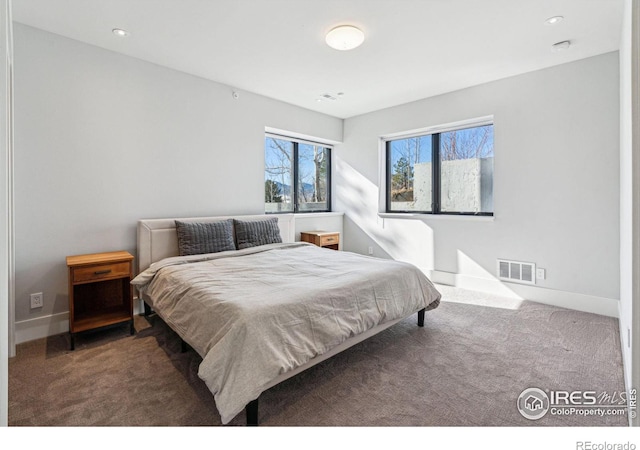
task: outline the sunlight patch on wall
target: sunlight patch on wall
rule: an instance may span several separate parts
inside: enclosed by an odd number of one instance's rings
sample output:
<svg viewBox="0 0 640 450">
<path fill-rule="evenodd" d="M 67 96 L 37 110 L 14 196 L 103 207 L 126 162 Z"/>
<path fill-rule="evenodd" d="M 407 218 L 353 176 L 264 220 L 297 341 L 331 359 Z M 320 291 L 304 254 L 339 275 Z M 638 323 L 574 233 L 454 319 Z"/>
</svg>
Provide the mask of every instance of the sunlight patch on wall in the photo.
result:
<svg viewBox="0 0 640 450">
<path fill-rule="evenodd" d="M 390 257 L 396 260 L 409 262 L 424 270 L 431 270 L 434 266 L 434 243 L 433 230 L 420 220 L 400 219 L 382 219 L 378 215 L 379 188 L 349 164 L 340 158 L 336 158 L 336 190 L 339 194 L 336 199 L 337 210 L 345 212 L 345 226 L 348 227 L 350 220 L 365 236 L 359 236 L 354 230 L 350 235 L 351 242 L 346 243 L 347 250 L 366 254 L 368 246 L 376 245 Z"/>
<path fill-rule="evenodd" d="M 493 274 L 478 263 L 458 248 L 457 253 L 457 272 L 455 275 L 455 286 L 464 289 L 472 290 L 474 295 L 465 296 L 464 298 L 475 299 L 471 303 L 495 307 L 510 309 L 518 309 L 524 299 L 508 287 Z"/>
</svg>

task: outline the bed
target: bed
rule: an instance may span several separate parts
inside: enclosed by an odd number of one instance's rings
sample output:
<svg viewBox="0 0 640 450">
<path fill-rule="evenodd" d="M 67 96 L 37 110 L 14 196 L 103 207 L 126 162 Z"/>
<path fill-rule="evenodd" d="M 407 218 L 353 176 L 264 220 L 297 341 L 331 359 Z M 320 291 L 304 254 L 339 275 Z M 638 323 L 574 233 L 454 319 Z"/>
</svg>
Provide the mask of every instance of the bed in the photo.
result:
<svg viewBox="0 0 640 450">
<path fill-rule="evenodd" d="M 439 306 L 440 295 L 428 278 L 414 266 L 406 263 L 321 248 L 305 242 L 295 242 L 295 216 L 291 214 L 263 215 L 154 219 L 138 221 L 138 274 L 132 282 L 145 304 L 145 311 L 152 310 L 203 358 L 197 373 L 213 394 L 223 425 L 246 409 L 247 425 L 258 425 L 258 396 L 269 388 L 417 313 L 419 326 L 424 326 L 424 312 Z"/>
</svg>

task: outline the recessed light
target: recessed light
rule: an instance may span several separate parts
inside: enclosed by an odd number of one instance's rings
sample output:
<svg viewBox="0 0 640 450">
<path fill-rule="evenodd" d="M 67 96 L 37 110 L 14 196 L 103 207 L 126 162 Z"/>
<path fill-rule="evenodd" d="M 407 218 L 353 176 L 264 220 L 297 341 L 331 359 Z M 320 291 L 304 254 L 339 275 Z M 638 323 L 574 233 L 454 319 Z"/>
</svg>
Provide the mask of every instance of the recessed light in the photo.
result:
<svg viewBox="0 0 640 450">
<path fill-rule="evenodd" d="M 555 16 L 548 18 L 545 22 L 545 24 L 552 25 L 556 24 L 563 20 L 565 18 L 562 16 Z"/>
<path fill-rule="evenodd" d="M 357 27 L 349 25 L 343 25 L 333 28 L 326 36 L 326 43 L 331 47 L 337 50 L 341 50 L 341 51 L 354 49 L 362 44 L 364 40 L 364 33 Z"/>
<path fill-rule="evenodd" d="M 571 41 L 566 40 L 568 41 L 563 41 L 556 43 L 552 45 L 552 50 L 555 51 L 563 51 L 569 49 L 571 45 Z"/>
<path fill-rule="evenodd" d="M 124 37 L 129 36 L 130 34 L 129 32 L 123 29 L 117 28 L 113 28 L 115 29 L 112 29 L 113 34 L 117 35 L 115 36 Z"/>
</svg>

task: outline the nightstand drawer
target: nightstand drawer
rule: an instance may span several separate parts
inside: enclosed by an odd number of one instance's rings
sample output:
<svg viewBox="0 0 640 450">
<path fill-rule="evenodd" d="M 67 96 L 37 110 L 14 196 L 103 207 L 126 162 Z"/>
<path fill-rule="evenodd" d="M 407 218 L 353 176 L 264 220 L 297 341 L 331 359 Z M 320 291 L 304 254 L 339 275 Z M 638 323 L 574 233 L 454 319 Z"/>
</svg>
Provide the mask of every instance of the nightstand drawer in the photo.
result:
<svg viewBox="0 0 640 450">
<path fill-rule="evenodd" d="M 327 245 L 338 244 L 339 242 L 339 234 L 335 233 L 337 234 L 324 235 L 320 237 L 320 246 L 322 247 Z"/>
<path fill-rule="evenodd" d="M 116 277 L 130 276 L 130 262 L 119 262 L 121 263 L 116 263 L 97 265 L 93 265 L 85 267 L 76 267 L 73 271 L 73 283 L 80 283 L 90 281 L 96 281 Z"/>
<path fill-rule="evenodd" d="M 300 233 L 301 241 L 310 243 L 320 247 L 325 248 L 336 250 L 339 250 L 340 246 L 340 232 L 314 231 L 305 231 Z"/>
</svg>

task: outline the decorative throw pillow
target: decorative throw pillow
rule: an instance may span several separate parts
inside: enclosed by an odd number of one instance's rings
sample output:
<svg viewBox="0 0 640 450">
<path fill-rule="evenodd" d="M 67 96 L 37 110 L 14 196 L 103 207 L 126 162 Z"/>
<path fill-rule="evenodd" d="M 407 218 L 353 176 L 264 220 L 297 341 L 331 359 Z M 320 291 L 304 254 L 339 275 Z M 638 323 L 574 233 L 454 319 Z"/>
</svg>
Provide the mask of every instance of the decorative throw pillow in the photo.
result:
<svg viewBox="0 0 640 450">
<path fill-rule="evenodd" d="M 221 252 L 223 251 L 236 250 L 233 231 L 233 219 L 211 222 L 191 222 L 175 221 L 178 241 L 179 256 L 185 256 L 190 255 Z"/>
<path fill-rule="evenodd" d="M 278 218 L 272 218 L 247 221 L 234 219 L 234 223 L 237 248 L 241 249 L 275 243 L 281 243 L 282 241 L 278 224 Z"/>
</svg>

